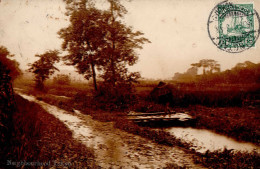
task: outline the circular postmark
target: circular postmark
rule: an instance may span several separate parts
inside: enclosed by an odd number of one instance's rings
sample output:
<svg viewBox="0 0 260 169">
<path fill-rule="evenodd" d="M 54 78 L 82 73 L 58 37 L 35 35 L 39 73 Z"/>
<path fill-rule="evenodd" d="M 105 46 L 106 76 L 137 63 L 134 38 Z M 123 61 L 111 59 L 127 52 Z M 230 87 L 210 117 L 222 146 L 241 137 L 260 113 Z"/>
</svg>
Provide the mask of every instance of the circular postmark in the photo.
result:
<svg viewBox="0 0 260 169">
<path fill-rule="evenodd" d="M 246 50 L 252 47 L 254 47 L 257 40 L 259 36 L 260 20 L 259 15 L 253 7 L 253 3 L 239 4 L 234 4 L 228 1 L 224 1 L 216 5 L 211 12 L 209 16 L 207 25 L 208 31 L 209 36 L 212 42 L 220 49 L 227 52 L 232 53 L 238 53 Z"/>
</svg>

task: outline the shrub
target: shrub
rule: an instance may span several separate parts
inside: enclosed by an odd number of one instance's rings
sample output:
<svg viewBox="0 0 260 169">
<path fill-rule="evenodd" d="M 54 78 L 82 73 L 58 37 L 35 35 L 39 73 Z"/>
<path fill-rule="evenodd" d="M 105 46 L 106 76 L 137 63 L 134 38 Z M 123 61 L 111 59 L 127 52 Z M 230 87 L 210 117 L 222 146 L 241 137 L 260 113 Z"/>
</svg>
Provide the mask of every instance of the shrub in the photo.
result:
<svg viewBox="0 0 260 169">
<path fill-rule="evenodd" d="M 53 78 L 53 82 L 54 84 L 65 85 L 69 85 L 71 83 L 71 79 L 69 75 L 63 74 L 58 74 Z"/>
<path fill-rule="evenodd" d="M 117 109 L 126 109 L 134 101 L 135 97 L 135 96 L 133 93 L 132 86 L 129 84 L 124 83 L 120 83 L 118 84 L 114 87 L 108 84 L 102 83 L 104 84 L 101 84 L 99 89 L 97 93 L 96 94 L 95 100 L 97 104 L 100 104 L 101 108 L 112 110 Z"/>
</svg>

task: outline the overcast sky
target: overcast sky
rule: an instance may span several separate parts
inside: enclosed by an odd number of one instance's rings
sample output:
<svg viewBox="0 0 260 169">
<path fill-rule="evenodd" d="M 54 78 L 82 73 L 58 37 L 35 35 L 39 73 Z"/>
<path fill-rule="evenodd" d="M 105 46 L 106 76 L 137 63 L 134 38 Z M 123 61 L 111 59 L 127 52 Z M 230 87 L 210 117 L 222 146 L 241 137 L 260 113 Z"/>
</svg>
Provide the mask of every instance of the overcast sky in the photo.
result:
<svg viewBox="0 0 260 169">
<path fill-rule="evenodd" d="M 233 67 L 239 62 L 243 62 L 247 60 L 254 62 L 260 62 L 260 42 L 256 42 L 256 47 L 252 48 L 241 53 L 231 54 L 218 49 L 211 41 L 208 36 L 207 27 L 207 22 L 210 12 L 219 1 L 215 0 L 131 0 L 133 1 L 124 3 L 129 13 L 125 17 L 126 24 L 133 26 L 135 30 L 139 30 L 145 33 L 145 37 L 149 39 L 152 43 L 144 45 L 142 50 L 138 50 L 139 56 L 139 62 L 130 69 L 134 71 L 140 71 L 142 76 L 146 78 L 171 78 L 177 72 L 185 72 L 190 66 L 190 64 L 206 58 L 218 61 L 221 65 L 221 69 L 224 70 Z M 58 38 L 57 32 L 62 28 L 67 26 L 69 22 L 64 14 L 65 10 L 65 4 L 60 0 L 1 0 L 0 5 L 0 45 L 6 46 L 11 53 L 15 54 L 15 58 L 20 64 L 22 69 L 28 69 L 27 64 L 36 60 L 35 54 L 41 54 L 49 49 L 60 49 L 62 40 Z M 260 1 L 255 0 L 254 7 L 260 14 Z M 105 0 L 97 0 L 101 6 Z"/>
</svg>

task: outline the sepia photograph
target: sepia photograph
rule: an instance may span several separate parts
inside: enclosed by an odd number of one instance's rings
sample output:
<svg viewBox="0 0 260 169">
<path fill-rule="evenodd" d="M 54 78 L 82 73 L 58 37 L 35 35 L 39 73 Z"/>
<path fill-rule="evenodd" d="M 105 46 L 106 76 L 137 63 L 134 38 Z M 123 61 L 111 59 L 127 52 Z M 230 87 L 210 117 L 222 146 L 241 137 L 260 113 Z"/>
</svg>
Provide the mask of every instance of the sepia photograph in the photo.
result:
<svg viewBox="0 0 260 169">
<path fill-rule="evenodd" d="M 234 169 L 243 168 L 258 169 L 260 161 L 260 0 L 0 0 L 0 169 L 25 168 L 46 168 L 133 169 L 178 169 L 195 168 Z"/>
</svg>

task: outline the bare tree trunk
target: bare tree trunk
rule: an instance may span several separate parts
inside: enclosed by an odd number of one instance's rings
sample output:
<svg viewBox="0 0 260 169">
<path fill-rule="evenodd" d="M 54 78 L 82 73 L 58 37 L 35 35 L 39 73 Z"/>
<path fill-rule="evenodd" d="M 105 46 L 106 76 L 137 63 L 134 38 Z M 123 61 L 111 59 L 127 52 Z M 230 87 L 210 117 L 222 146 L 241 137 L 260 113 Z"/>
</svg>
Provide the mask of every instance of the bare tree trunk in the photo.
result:
<svg viewBox="0 0 260 169">
<path fill-rule="evenodd" d="M 88 56 L 90 57 L 91 64 L 90 62 L 91 66 L 91 69 L 92 73 L 93 83 L 95 91 L 97 91 L 97 87 L 96 76 L 95 68 L 95 64 L 93 60 L 93 57 L 92 56 Z M 90 48 L 90 44 L 88 40 L 87 43 Z"/>
<path fill-rule="evenodd" d="M 112 82 L 113 88 L 115 86 L 116 78 L 115 68 L 114 61 L 114 57 L 113 59 L 114 55 L 113 57 L 115 48 L 114 41 L 113 43 L 112 51 L 111 58 L 111 63 L 112 77 Z"/>
<path fill-rule="evenodd" d="M 92 62 L 91 65 L 92 73 L 93 83 L 95 91 L 97 91 L 97 86 L 96 77 L 95 66 Z"/>
</svg>

